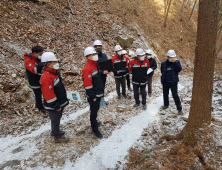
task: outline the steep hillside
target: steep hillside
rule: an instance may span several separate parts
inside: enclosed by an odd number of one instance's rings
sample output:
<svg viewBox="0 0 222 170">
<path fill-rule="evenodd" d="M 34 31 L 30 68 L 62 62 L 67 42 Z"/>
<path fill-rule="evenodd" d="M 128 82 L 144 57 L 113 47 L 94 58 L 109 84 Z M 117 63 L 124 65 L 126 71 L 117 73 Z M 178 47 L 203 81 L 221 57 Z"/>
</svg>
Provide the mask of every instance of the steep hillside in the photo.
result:
<svg viewBox="0 0 222 170">
<path fill-rule="evenodd" d="M 165 29 L 163 26 L 164 1 L 160 0 L 155 0 L 151 1 L 147 0 L 134 1 L 128 0 L 110 0 L 112 1 L 96 0 L 85 1 L 75 0 L 65 1 L 61 0 L 21 1 L 6 0 L 0 2 L 0 36 L 0 77 L 0 99 L 1 97 L 0 107 L 2 110 L 7 109 L 2 115 L 6 116 L 10 113 L 15 113 L 15 108 L 20 107 L 19 103 L 24 103 L 21 107 L 26 107 L 27 103 L 34 104 L 32 91 L 29 88 L 27 82 L 24 78 L 25 72 L 23 55 L 30 52 L 31 47 L 35 45 L 40 45 L 44 47 L 46 51 L 52 51 L 56 53 L 61 63 L 64 81 L 67 89 L 72 90 L 78 90 L 84 97 L 84 89 L 82 85 L 81 69 L 85 66 L 86 60 L 83 56 L 83 50 L 88 46 L 92 45 L 93 41 L 97 39 L 103 40 L 104 48 L 104 52 L 111 58 L 114 46 L 119 43 L 129 50 L 135 51 L 136 48 L 141 47 L 145 50 L 151 47 L 156 54 L 158 62 L 165 60 L 165 54 L 170 49 L 175 49 L 183 65 L 183 73 L 188 72 L 194 68 L 192 62 L 194 55 L 196 29 L 196 16 L 195 12 L 190 22 L 187 17 L 191 10 L 189 6 L 184 5 L 183 14 L 180 13 L 182 5 L 181 1 L 173 1 Z"/>
</svg>

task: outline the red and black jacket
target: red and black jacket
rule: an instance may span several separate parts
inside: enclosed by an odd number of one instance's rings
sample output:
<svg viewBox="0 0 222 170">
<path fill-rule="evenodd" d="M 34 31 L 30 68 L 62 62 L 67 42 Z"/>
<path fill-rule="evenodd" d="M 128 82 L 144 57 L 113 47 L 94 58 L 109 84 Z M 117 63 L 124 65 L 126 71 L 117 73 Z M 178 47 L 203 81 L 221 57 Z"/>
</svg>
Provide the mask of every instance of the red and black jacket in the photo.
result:
<svg viewBox="0 0 222 170">
<path fill-rule="evenodd" d="M 126 75 L 130 74 L 129 73 L 129 68 L 130 60 L 127 56 L 126 58 L 127 66 L 126 67 L 127 71 Z"/>
<path fill-rule="evenodd" d="M 126 55 L 121 55 L 121 58 L 120 58 L 116 55 L 112 57 L 112 62 L 114 69 L 114 77 L 117 78 L 121 78 L 126 76 L 127 74 L 127 70 L 128 66 L 127 59 L 125 56 Z M 119 75 L 118 73 L 117 75 L 117 71 L 120 71 Z"/>
<path fill-rule="evenodd" d="M 46 67 L 42 75 L 40 80 L 41 86 L 41 90 L 44 97 L 44 106 L 46 110 L 57 110 L 61 108 L 63 108 L 69 104 L 69 100 L 68 102 L 66 91 L 61 79 L 60 72 L 59 74 L 56 70 Z"/>
<path fill-rule="evenodd" d="M 88 98 L 95 99 L 97 97 L 103 97 L 104 89 L 103 84 L 101 79 L 101 75 L 99 73 L 97 67 L 97 63 L 99 63 L 91 60 L 88 60 L 83 70 L 82 69 L 82 74 L 84 86 L 86 91 L 86 94 Z"/>
<path fill-rule="evenodd" d="M 130 62 L 129 68 L 129 72 L 133 73 L 132 74 L 132 83 L 138 85 L 145 85 L 147 82 L 147 77 L 146 79 L 147 74 L 147 70 L 150 68 L 149 61 L 149 60 L 145 58 L 143 62 L 141 62 L 136 58 L 134 59 Z"/>
<path fill-rule="evenodd" d="M 26 54 L 24 55 L 25 61 L 25 65 L 26 71 L 28 78 L 29 83 L 31 88 L 33 89 L 37 89 L 41 88 L 40 82 L 39 81 L 41 76 L 43 65 L 40 61 L 40 60 L 33 56 L 31 52 L 30 54 Z"/>
</svg>

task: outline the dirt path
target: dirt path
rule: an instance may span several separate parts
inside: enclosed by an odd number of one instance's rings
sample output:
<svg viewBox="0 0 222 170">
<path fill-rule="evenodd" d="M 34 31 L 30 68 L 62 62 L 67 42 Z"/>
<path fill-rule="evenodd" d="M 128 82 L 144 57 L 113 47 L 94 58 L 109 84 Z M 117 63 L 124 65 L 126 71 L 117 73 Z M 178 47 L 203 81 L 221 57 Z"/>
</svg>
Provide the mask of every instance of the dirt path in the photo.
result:
<svg viewBox="0 0 222 170">
<path fill-rule="evenodd" d="M 64 163 L 66 167 L 68 161 L 73 165 L 75 161 L 93 148 L 100 147 L 101 143 L 105 145 L 111 141 L 115 140 L 115 134 L 119 135 L 122 133 L 129 134 L 130 141 L 126 147 L 123 156 L 127 153 L 127 148 L 129 148 L 139 136 L 141 130 L 145 127 L 146 121 L 145 121 L 139 126 L 138 130 L 133 133 L 127 133 L 127 129 L 134 132 L 132 125 L 138 124 L 139 119 L 146 120 L 147 112 L 142 110 L 142 107 L 138 108 L 133 108 L 132 105 L 134 104 L 133 93 L 129 91 L 128 95 L 129 99 L 123 99 L 117 100 L 115 92 L 111 92 L 106 99 L 108 102 L 108 106 L 100 108 L 98 119 L 103 123 L 100 128 L 101 131 L 104 136 L 104 140 L 100 140 L 95 137 L 91 131 L 89 117 L 89 108 L 88 106 L 75 112 L 69 114 L 65 114 L 61 123 L 61 129 L 66 130 L 66 135 L 70 137 L 70 141 L 65 144 L 55 144 L 49 134 L 50 132 L 50 122 L 42 123 L 38 129 L 33 129 L 30 127 L 31 134 L 22 133 L 17 136 L 10 135 L 6 137 L 0 138 L 0 143 L 2 144 L 0 147 L 0 158 L 1 156 L 0 165 L 1 168 L 11 167 L 11 169 L 18 169 L 20 168 L 25 169 L 29 168 L 37 169 L 52 168 L 63 169 Z M 118 138 L 120 139 L 115 142 L 124 144 L 126 139 Z M 147 103 L 150 103 L 150 99 L 148 99 Z M 70 108 L 66 111 L 70 113 Z M 115 158 L 113 161 L 115 167 Z"/>
<path fill-rule="evenodd" d="M 178 116 L 173 99 L 170 97 L 170 108 L 164 111 L 159 109 L 162 104 L 162 89 L 161 85 L 158 81 L 154 81 L 153 88 L 154 93 L 152 98 L 147 98 L 147 110 L 143 112 L 142 107 L 136 108 L 133 107 L 134 101 L 133 96 L 133 92 L 128 92 L 128 99 L 116 99 L 116 92 L 110 92 L 106 98 L 108 105 L 105 107 L 101 107 L 98 116 L 98 120 L 102 122 L 100 129 L 105 138 L 97 139 L 91 131 L 89 117 L 89 108 L 87 103 L 82 104 L 82 108 L 72 112 L 72 106 L 67 109 L 62 121 L 61 129 L 66 131 L 66 135 L 70 137 L 70 141 L 65 144 L 55 144 L 50 136 L 50 122 L 43 123 L 38 129 L 31 129 L 31 133 L 26 135 L 23 133 L 17 136 L 11 136 L 0 138 L 0 167 L 7 169 L 70 169 L 83 170 L 93 169 L 97 170 L 112 169 L 123 169 L 128 160 L 129 153 L 129 149 L 133 147 L 139 149 L 148 150 L 155 146 L 159 138 L 164 134 L 175 134 L 179 132 L 186 123 L 186 119 L 188 116 L 190 104 L 192 87 L 192 78 L 187 78 L 183 77 L 179 86 L 179 93 L 183 104 L 184 116 Z"/>
</svg>

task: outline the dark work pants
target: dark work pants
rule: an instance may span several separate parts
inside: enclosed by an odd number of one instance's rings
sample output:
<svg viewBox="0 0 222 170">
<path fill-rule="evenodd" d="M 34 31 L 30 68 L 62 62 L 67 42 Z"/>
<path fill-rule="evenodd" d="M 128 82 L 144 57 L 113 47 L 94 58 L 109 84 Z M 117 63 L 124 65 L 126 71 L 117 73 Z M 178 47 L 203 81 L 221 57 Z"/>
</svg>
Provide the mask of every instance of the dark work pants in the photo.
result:
<svg viewBox="0 0 222 170">
<path fill-rule="evenodd" d="M 146 95 L 147 97 L 146 89 L 146 85 L 139 85 L 133 84 L 134 96 L 134 97 L 136 104 L 140 104 L 139 95 L 139 87 L 141 92 L 142 98 L 142 103 L 143 105 L 146 104 Z"/>
<path fill-rule="evenodd" d="M 51 130 L 54 135 L 55 140 L 56 139 L 61 137 L 62 135 L 58 132 L 60 132 L 59 126 L 60 124 L 60 120 L 62 116 L 63 109 L 63 107 L 61 111 L 57 111 L 53 110 L 54 111 L 47 111 L 49 112 L 49 116 L 51 120 Z"/>
<path fill-rule="evenodd" d="M 128 88 L 130 88 L 130 80 L 129 73 L 126 77 L 127 85 Z"/>
<path fill-rule="evenodd" d="M 177 83 L 172 84 L 172 82 L 164 82 L 163 85 L 163 92 L 164 104 L 165 106 L 169 106 L 169 89 L 171 89 L 172 95 L 174 99 L 175 103 L 177 107 L 177 110 L 180 111 L 182 110 L 182 108 L 179 96 L 178 95 L 178 90 Z"/>
<path fill-rule="evenodd" d="M 95 99 L 97 100 L 94 102 L 93 99 L 89 98 L 88 97 L 88 101 L 90 105 L 90 111 L 91 111 L 90 115 L 90 119 L 92 130 L 93 132 L 97 132 L 98 131 L 97 116 L 98 111 L 100 107 L 100 102 L 101 98 L 99 97 Z"/>
<path fill-rule="evenodd" d="M 42 110 L 46 110 L 45 109 L 42 102 L 42 95 L 41 88 L 37 89 L 33 89 L 35 95 L 36 103 L 36 107 L 40 110 L 38 111 Z"/>
<path fill-rule="evenodd" d="M 148 93 L 152 93 L 152 79 L 153 75 L 149 75 L 147 76 L 148 84 Z"/>
<path fill-rule="evenodd" d="M 116 88 L 117 94 L 120 95 L 120 83 L 122 87 L 122 94 L 126 94 L 126 78 L 124 77 L 122 78 L 115 78 Z"/>
</svg>

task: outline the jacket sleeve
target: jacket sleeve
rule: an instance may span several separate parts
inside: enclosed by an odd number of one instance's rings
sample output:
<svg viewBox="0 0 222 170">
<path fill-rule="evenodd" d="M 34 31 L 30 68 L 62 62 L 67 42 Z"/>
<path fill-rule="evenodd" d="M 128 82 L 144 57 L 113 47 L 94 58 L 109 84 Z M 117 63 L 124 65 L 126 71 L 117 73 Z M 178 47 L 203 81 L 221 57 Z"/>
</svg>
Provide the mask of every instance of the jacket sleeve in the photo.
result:
<svg viewBox="0 0 222 170">
<path fill-rule="evenodd" d="M 174 71 L 179 72 L 183 69 L 182 68 L 179 60 L 176 60 L 173 64 L 174 67 Z"/>
<path fill-rule="evenodd" d="M 133 65 L 133 61 L 130 61 L 129 64 L 128 70 L 131 74 L 132 73 Z"/>
<path fill-rule="evenodd" d="M 117 74 L 117 70 L 118 71 L 114 66 L 114 60 L 112 56 L 112 58 L 113 70 L 114 74 Z"/>
<path fill-rule="evenodd" d="M 30 71 L 30 72 L 34 74 L 38 74 L 38 71 L 36 67 L 35 63 L 33 63 L 33 61 L 31 59 L 27 58 L 25 60 L 25 68 Z"/>
<path fill-rule="evenodd" d="M 161 63 L 161 67 L 160 68 L 162 74 L 163 72 L 163 63 Z"/>
<path fill-rule="evenodd" d="M 91 72 L 87 70 L 83 70 L 82 76 L 83 78 L 83 83 L 86 91 L 86 95 L 90 98 L 95 99 L 96 97 L 96 95 L 93 88 L 92 78 L 92 74 Z"/>
<path fill-rule="evenodd" d="M 157 64 L 155 59 L 153 57 L 153 66 L 151 67 L 154 71 L 157 67 Z"/>
<path fill-rule="evenodd" d="M 44 79 L 44 81 L 41 81 L 42 85 L 41 86 L 41 90 L 43 94 L 44 98 L 48 104 L 49 107 L 54 108 L 56 109 L 54 110 L 56 110 L 60 109 L 60 105 L 54 92 L 54 85 L 53 81 L 49 78 L 48 79 Z"/>
<path fill-rule="evenodd" d="M 41 74 L 43 70 L 44 66 L 44 65 L 41 61 L 37 66 L 36 64 L 37 73 Z"/>
<path fill-rule="evenodd" d="M 150 67 L 150 64 L 148 59 L 147 62 L 147 66 L 148 64 L 147 71 Z"/>
</svg>

